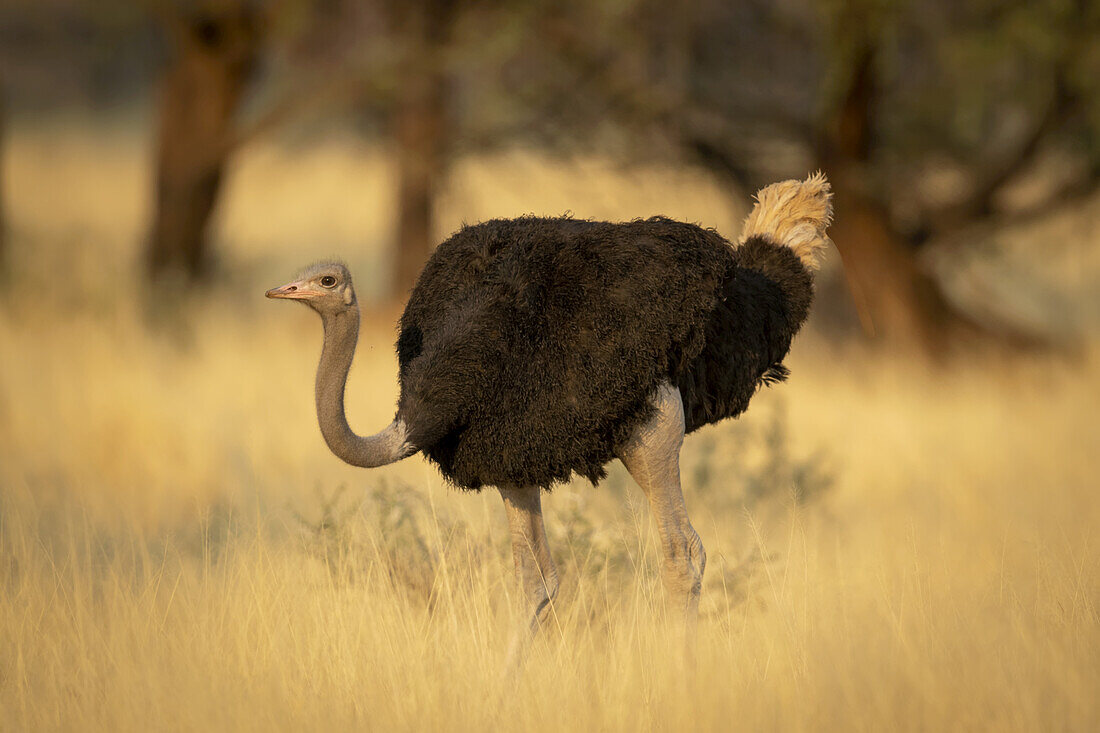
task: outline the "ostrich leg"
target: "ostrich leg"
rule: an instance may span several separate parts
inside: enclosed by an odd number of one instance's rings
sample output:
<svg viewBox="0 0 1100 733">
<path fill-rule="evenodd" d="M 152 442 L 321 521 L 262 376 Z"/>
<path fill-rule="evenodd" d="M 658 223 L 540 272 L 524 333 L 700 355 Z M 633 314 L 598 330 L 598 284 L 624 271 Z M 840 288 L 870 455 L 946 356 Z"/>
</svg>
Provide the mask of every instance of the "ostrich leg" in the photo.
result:
<svg viewBox="0 0 1100 733">
<path fill-rule="evenodd" d="M 519 585 L 523 607 L 522 615 L 511 639 L 508 655 L 507 669 L 515 669 L 531 636 L 547 618 L 558 589 L 558 575 L 548 548 L 541 507 L 541 489 L 537 487 L 500 489 L 508 518 L 516 577 Z"/>
<path fill-rule="evenodd" d="M 654 399 L 655 415 L 634 434 L 628 442 L 619 449 L 619 457 L 646 495 L 657 525 L 662 554 L 662 576 L 674 607 L 682 614 L 689 645 L 697 623 L 699 598 L 706 559 L 704 548 L 687 515 L 680 484 L 679 453 L 685 432 L 683 406 L 679 390 L 666 383 L 658 391 Z"/>
</svg>

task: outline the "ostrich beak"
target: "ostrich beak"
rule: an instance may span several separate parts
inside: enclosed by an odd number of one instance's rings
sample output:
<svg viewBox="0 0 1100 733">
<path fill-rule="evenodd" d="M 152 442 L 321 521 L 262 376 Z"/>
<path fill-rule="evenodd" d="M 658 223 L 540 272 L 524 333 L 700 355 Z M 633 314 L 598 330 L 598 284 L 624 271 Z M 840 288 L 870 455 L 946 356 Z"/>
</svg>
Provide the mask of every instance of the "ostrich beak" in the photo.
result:
<svg viewBox="0 0 1100 733">
<path fill-rule="evenodd" d="M 319 294 L 308 287 L 306 283 L 302 281 L 296 281 L 268 290 L 265 295 L 269 298 L 292 299 L 298 299 L 303 300 L 317 297 Z"/>
</svg>

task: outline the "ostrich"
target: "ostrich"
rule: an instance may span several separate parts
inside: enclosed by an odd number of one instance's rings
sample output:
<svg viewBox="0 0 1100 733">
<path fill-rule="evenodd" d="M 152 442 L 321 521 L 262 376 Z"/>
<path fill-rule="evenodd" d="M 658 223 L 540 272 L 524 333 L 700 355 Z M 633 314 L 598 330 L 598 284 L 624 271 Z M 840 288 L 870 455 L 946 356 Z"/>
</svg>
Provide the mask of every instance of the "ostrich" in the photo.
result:
<svg viewBox="0 0 1100 733">
<path fill-rule="evenodd" d="M 544 622 L 558 589 L 557 573 L 548 547 L 541 509 L 541 492 L 578 474 L 598 483 L 611 459 L 619 458 L 648 498 L 659 534 L 663 582 L 689 633 L 696 621 L 706 554 L 686 510 L 679 476 L 679 452 L 686 432 L 743 413 L 757 388 L 786 379 L 783 359 L 808 313 L 813 293 L 812 277 L 832 216 L 830 185 L 820 172 L 802 181 L 784 181 L 761 189 L 736 247 L 713 230 L 660 217 L 621 223 L 530 216 L 465 226 L 439 246 L 425 266 L 401 316 L 397 345 L 400 392 L 395 419 L 379 433 L 362 438 L 350 429 L 344 411 L 345 384 L 356 346 L 361 313 L 346 266 L 331 261 L 311 265 L 290 283 L 266 292 L 267 297 L 301 300 L 321 315 L 325 337 L 314 388 L 321 433 L 332 452 L 351 465 L 377 468 L 422 451 L 453 485 L 473 492 L 494 485 L 503 497 L 524 610 L 512 640 L 512 653 Z"/>
</svg>

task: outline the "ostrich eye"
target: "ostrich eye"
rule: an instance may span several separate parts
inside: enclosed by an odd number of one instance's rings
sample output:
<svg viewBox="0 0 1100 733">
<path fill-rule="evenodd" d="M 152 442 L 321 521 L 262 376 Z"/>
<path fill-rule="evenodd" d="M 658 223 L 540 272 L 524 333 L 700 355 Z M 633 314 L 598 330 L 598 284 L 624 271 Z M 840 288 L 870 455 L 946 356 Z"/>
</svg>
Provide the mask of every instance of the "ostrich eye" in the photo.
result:
<svg viewBox="0 0 1100 733">
<path fill-rule="evenodd" d="M 333 287 L 336 283 L 336 278 L 330 275 L 322 277 L 320 281 L 322 285 L 327 288 Z"/>
</svg>

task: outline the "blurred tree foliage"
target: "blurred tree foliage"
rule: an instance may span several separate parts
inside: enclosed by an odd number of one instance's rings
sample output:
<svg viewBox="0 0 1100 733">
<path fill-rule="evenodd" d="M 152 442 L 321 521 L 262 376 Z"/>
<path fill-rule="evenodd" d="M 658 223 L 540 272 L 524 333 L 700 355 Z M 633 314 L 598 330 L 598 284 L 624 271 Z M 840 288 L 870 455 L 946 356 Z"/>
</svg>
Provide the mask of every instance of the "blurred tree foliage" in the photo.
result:
<svg viewBox="0 0 1100 733">
<path fill-rule="evenodd" d="M 149 247 L 154 272 L 161 261 L 180 264 L 193 279 L 203 274 L 206 225 L 226 159 L 247 140 L 318 104 L 356 116 L 372 131 L 390 139 L 395 150 L 397 202 L 392 294 L 401 299 L 412 287 L 434 244 L 433 210 L 435 197 L 456 155 L 514 141 L 523 133 L 504 110 L 507 91 L 498 83 L 498 73 L 519 58 L 540 29 L 528 14 L 538 6 L 520 2 L 461 3 L 454 0 L 289 0 L 263 5 L 243 0 L 207 0 L 201 4 L 176 5 L 164 15 L 177 27 L 174 60 L 167 71 L 161 118 L 159 181 L 172 177 L 165 162 L 178 158 L 186 192 L 175 208 L 163 185 L 158 190 L 158 213 Z M 239 118 L 240 93 L 249 67 L 262 48 L 267 49 L 271 86 L 281 87 L 277 100 L 246 125 Z M 199 37 L 213 23 L 217 24 L 213 38 Z"/>
<path fill-rule="evenodd" d="M 1074 204 L 1100 188 L 1100 4 L 1087 0 L 685 0 L 674 4 L 655 0 L 406 0 L 147 0 L 137 4 L 116 0 L 30 0 L 0 9 L 0 73 L 29 89 L 26 58 L 47 48 L 81 62 L 81 71 L 62 74 L 72 88 L 148 88 L 149 69 L 162 69 L 157 211 L 151 230 L 149 263 L 156 272 L 165 261 L 199 276 L 205 258 L 205 222 L 217 199 L 219 171 L 242 143 L 309 108 L 352 117 L 393 145 L 398 174 L 393 293 L 403 297 L 433 246 L 432 204 L 456 156 L 517 143 L 573 154 L 597 153 L 627 162 L 691 162 L 714 176 L 738 199 L 772 180 L 823 168 L 835 185 L 837 220 L 831 232 L 843 256 L 845 276 L 865 333 L 882 341 L 914 343 L 934 353 L 984 332 L 1015 336 L 1010 325 L 976 321 L 953 305 L 925 266 L 920 252 L 931 242 L 976 240 L 976 223 L 1011 223 Z"/>
<path fill-rule="evenodd" d="M 562 55 L 580 70 L 572 95 L 587 102 L 591 113 L 582 128 L 612 118 L 634 132 L 631 156 L 649 156 L 657 149 L 692 160 L 734 188 L 749 192 L 776 178 L 803 175 L 808 168 L 824 168 L 835 186 L 837 219 L 831 233 L 842 255 L 848 284 L 866 333 L 882 340 L 912 342 L 935 353 L 954 342 L 993 331 L 1013 339 L 1028 339 L 1008 324 L 978 323 L 952 305 L 917 256 L 922 246 L 944 237 L 963 238 L 976 221 L 1016 221 L 1068 205 L 1100 188 L 1100 57 L 1094 41 L 1100 28 L 1100 6 L 1087 0 L 996 1 L 795 0 L 731 2 L 696 0 L 673 5 L 645 0 L 615 7 L 615 15 L 602 25 L 563 20 L 555 25 Z M 1027 197 L 1020 195 L 1023 181 L 1042 184 Z M 559 115 L 569 140 L 575 125 Z"/>
<path fill-rule="evenodd" d="M 515 88 L 515 70 L 524 68 L 536 48 L 546 48 L 542 20 L 548 9 L 548 3 L 513 0 L 487 0 L 475 3 L 452 0 L 374 0 L 297 0 L 297 18 L 307 18 L 288 55 L 333 71 L 325 74 L 367 128 L 388 138 L 394 147 L 397 175 L 395 253 L 391 292 L 400 299 L 410 290 L 436 242 L 433 221 L 434 200 L 448 174 L 452 162 L 460 155 L 535 139 L 537 116 L 530 104 L 533 94 L 518 95 Z M 540 84 L 543 79 L 521 73 L 523 83 Z"/>
</svg>

